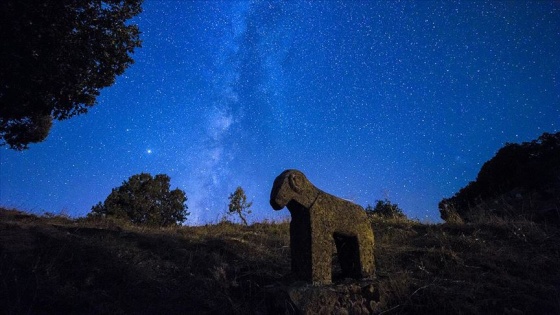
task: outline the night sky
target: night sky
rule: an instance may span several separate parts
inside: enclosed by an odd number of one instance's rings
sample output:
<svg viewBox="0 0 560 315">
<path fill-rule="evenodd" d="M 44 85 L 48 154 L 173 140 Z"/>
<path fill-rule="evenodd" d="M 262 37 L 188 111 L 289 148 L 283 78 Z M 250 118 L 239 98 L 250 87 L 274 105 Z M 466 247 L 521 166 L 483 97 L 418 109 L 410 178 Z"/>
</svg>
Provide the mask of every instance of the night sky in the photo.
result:
<svg viewBox="0 0 560 315">
<path fill-rule="evenodd" d="M 228 195 L 242 185 L 253 205 L 249 222 L 289 218 L 287 209 L 275 213 L 268 202 L 273 179 L 286 168 L 301 169 L 318 188 L 365 206 L 385 197 L 400 206 L 408 217 L 439 223 L 438 202 L 475 179 L 480 167 L 507 142 L 533 141 L 544 132 L 560 132 L 560 1 L 512 2 L 484 1 L 286 1 L 167 1 L 145 0 L 143 13 L 134 19 L 142 32 L 143 46 L 134 53 L 135 62 L 111 87 L 104 89 L 90 113 L 55 124 L 47 140 L 21 153 L 1 147 L 0 205 L 37 213 L 48 212 L 82 216 L 130 176 L 143 172 L 169 174 L 172 187 L 186 191 L 190 213 L 186 224 L 216 223 L 227 211 Z"/>
</svg>

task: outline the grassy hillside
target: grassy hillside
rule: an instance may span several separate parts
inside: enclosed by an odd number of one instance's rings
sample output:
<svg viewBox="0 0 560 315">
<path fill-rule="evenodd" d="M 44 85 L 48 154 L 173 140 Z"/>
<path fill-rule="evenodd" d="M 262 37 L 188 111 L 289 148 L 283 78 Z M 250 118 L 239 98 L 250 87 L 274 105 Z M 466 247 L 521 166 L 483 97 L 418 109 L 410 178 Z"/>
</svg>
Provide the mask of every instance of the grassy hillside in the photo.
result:
<svg viewBox="0 0 560 315">
<path fill-rule="evenodd" d="M 246 227 L 227 223 L 200 227 L 180 227 L 164 229 L 147 229 L 113 221 L 72 220 L 62 217 L 39 217 L 12 210 L 0 209 L 0 312 L 10 314 L 266 314 L 266 298 L 271 286 L 291 283 L 289 272 L 289 235 L 287 223 L 276 224 L 264 223 Z M 407 221 L 385 221 L 376 218 L 372 223 L 376 238 L 377 279 L 373 282 L 379 293 L 380 314 L 560 314 L 560 230 L 556 227 L 539 225 L 529 222 L 494 221 L 485 224 L 451 225 L 428 225 Z"/>
</svg>

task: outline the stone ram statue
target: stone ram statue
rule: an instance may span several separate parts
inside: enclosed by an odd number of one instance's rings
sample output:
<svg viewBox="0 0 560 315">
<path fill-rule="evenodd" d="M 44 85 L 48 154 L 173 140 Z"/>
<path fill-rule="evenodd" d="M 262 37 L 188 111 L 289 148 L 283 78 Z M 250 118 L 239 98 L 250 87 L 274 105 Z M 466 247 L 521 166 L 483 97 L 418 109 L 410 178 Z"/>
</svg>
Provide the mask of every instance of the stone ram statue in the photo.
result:
<svg viewBox="0 0 560 315">
<path fill-rule="evenodd" d="M 332 255 L 333 249 L 332 243 L 334 239 L 342 272 L 344 277 L 362 278 L 373 277 L 375 271 L 374 258 L 374 237 L 370 222 L 361 206 L 321 191 L 308 180 L 302 172 L 295 170 L 286 170 L 275 179 L 271 192 L 270 203 L 273 209 L 280 210 L 286 206 L 291 213 L 290 234 L 291 264 L 292 271 L 299 280 L 310 281 L 314 284 L 331 284 Z"/>
</svg>

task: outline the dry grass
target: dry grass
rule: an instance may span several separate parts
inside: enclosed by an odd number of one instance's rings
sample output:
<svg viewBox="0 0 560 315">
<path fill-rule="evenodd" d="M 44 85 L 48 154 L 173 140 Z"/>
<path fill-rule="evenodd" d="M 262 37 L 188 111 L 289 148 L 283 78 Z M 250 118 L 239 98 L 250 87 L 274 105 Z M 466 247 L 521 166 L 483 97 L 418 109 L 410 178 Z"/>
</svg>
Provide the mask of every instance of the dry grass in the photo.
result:
<svg viewBox="0 0 560 315">
<path fill-rule="evenodd" d="M 518 311 L 524 314 L 558 314 L 560 309 L 560 234 L 557 227 L 543 226 L 527 221 L 512 221 L 498 220 L 479 224 L 433 225 L 373 222 L 377 237 L 377 254 L 380 286 L 383 296 L 387 298 L 386 305 L 395 314 L 429 313 L 446 314 L 505 314 Z"/>
<path fill-rule="evenodd" d="M 161 229 L 148 229 L 113 220 L 75 220 L 62 216 L 37 217 L 16 211 L 2 209 L 0 214 L 0 308 L 4 314 L 52 314 L 56 313 L 81 314 L 256 314 L 265 312 L 266 287 L 271 284 L 289 282 L 289 231 L 287 223 L 262 223 L 245 226 L 226 222 L 198 227 L 177 227 Z M 411 221 L 372 219 L 376 240 L 376 259 L 378 275 L 375 284 L 380 292 L 380 312 L 386 314 L 560 314 L 560 232 L 558 227 L 539 225 L 526 221 L 510 221 L 495 219 L 485 223 L 429 225 Z"/>
</svg>

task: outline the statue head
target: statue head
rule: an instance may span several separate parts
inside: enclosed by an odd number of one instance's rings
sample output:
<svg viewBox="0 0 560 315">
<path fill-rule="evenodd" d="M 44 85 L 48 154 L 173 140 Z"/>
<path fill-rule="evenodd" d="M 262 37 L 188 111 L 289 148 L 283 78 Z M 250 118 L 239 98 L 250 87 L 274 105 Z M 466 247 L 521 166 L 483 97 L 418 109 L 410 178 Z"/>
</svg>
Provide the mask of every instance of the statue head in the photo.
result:
<svg viewBox="0 0 560 315">
<path fill-rule="evenodd" d="M 273 209 L 278 210 L 282 209 L 292 200 L 306 206 L 310 205 L 316 195 L 316 190 L 303 173 L 297 170 L 290 169 L 283 172 L 275 179 L 271 192 L 270 203 Z"/>
</svg>

